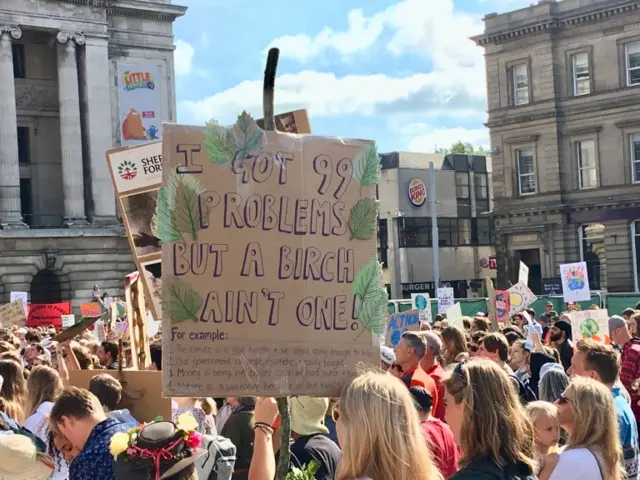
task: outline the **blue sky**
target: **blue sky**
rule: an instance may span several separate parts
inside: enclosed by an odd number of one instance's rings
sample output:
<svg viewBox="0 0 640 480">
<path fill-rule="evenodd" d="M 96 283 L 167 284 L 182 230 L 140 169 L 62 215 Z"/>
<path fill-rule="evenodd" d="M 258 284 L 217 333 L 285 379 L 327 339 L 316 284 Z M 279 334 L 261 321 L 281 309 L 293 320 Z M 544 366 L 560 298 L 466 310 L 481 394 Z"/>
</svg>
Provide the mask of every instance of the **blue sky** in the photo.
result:
<svg viewBox="0 0 640 480">
<path fill-rule="evenodd" d="M 271 45 L 281 49 L 276 86 L 276 112 L 308 108 L 313 134 L 375 139 L 380 151 L 404 150 L 431 153 L 435 147 L 448 147 L 457 139 L 488 147 L 488 133 L 483 126 L 486 116 L 486 90 L 482 50 L 467 38 L 482 31 L 482 16 L 490 12 L 502 12 L 527 6 L 533 0 L 325 0 L 321 2 L 302 2 L 298 0 L 257 0 L 241 3 L 224 0 L 172 0 L 189 8 L 188 13 L 174 24 L 176 81 L 179 123 L 199 124 L 213 117 L 227 125 L 244 109 L 257 117 L 261 116 L 261 89 L 266 52 Z"/>
</svg>

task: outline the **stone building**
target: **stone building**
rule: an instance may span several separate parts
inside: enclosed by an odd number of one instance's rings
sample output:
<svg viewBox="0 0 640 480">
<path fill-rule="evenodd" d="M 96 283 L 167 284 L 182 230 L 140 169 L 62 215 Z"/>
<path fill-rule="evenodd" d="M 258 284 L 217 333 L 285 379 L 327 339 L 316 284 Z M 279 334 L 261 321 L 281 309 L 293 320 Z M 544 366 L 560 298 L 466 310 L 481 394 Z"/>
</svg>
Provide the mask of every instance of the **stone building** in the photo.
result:
<svg viewBox="0 0 640 480">
<path fill-rule="evenodd" d="M 122 295 L 125 275 L 135 269 L 126 237 L 117 211 L 112 183 L 105 159 L 105 151 L 121 143 L 118 78 L 118 65 L 125 63 L 153 69 L 159 73 L 154 85 L 159 93 L 158 121 L 176 121 L 173 52 L 173 21 L 184 14 L 186 8 L 170 4 L 170 0 L 139 0 L 132 2 L 122 0 L 3 0 L 0 4 L 0 294 L 0 301 L 7 301 L 11 291 L 29 291 L 32 304 L 71 301 L 74 307 L 91 299 L 94 283 L 111 295 Z"/>
<path fill-rule="evenodd" d="M 498 286 L 505 287 L 517 280 L 519 260 L 541 269 L 544 288 L 558 284 L 559 264 L 583 260 L 587 262 L 592 291 L 627 292 L 638 290 L 640 222 L 640 64 L 640 0 L 543 0 L 527 8 L 499 15 L 491 13 L 485 17 L 485 32 L 473 39 L 485 51 L 488 100 L 488 123 L 493 151 L 494 218 L 497 239 Z"/>
<path fill-rule="evenodd" d="M 382 173 L 377 192 L 379 203 L 378 251 L 385 278 L 392 299 L 411 298 L 411 293 L 429 293 L 432 298 L 437 298 L 434 281 L 432 227 L 428 166 L 430 162 L 434 162 L 436 186 L 436 208 L 440 271 L 440 286 L 453 288 L 456 299 L 484 295 L 483 282 L 485 277 L 495 277 L 495 270 L 489 269 L 494 252 L 489 213 L 491 206 L 491 163 L 489 158 L 482 156 L 427 154 L 404 152 L 381 154 Z"/>
</svg>

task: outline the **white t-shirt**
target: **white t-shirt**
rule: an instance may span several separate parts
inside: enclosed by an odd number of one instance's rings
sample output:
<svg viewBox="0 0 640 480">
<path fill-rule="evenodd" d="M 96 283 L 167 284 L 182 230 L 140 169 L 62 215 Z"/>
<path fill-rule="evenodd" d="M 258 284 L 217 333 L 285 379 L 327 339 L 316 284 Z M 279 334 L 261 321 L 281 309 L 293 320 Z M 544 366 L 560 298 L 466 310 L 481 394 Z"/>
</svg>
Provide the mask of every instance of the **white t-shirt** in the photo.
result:
<svg viewBox="0 0 640 480">
<path fill-rule="evenodd" d="M 592 452 L 585 448 L 577 448 L 563 451 L 559 456 L 559 460 L 551 475 L 549 480 L 604 480 L 601 475 L 597 460 Z"/>
</svg>

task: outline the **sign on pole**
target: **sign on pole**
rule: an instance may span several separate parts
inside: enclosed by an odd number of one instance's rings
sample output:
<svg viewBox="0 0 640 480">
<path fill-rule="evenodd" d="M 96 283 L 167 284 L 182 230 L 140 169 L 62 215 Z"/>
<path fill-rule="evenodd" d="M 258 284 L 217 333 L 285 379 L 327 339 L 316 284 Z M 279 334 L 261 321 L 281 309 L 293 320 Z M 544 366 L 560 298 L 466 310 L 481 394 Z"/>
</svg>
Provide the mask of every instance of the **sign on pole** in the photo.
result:
<svg viewBox="0 0 640 480">
<path fill-rule="evenodd" d="M 537 299 L 536 295 L 530 290 L 526 284 L 521 281 L 515 285 L 508 289 L 509 295 L 510 311 L 510 315 L 513 315 L 524 310 Z"/>
<path fill-rule="evenodd" d="M 608 321 L 609 317 L 607 309 L 575 311 L 568 313 L 571 320 L 573 342 L 576 343 L 580 340 L 585 339 L 589 339 L 599 343 L 610 344 L 609 330 Z"/>
<path fill-rule="evenodd" d="M 519 271 L 518 282 L 521 282 L 525 284 L 523 285 L 528 285 L 529 273 L 529 266 L 525 265 L 521 260 L 519 266 Z"/>
<path fill-rule="evenodd" d="M 564 264 L 560 265 L 561 276 L 563 291 L 563 295 L 565 303 L 572 302 L 587 301 L 591 299 L 591 296 L 586 262 L 576 262 L 578 263 Z"/>
<path fill-rule="evenodd" d="M 447 311 L 454 303 L 454 292 L 453 288 L 449 287 L 443 287 L 437 289 L 438 301 L 438 312 L 443 313 Z"/>
<path fill-rule="evenodd" d="M 432 318 L 431 303 L 429 295 L 426 293 L 422 293 L 418 294 L 411 294 L 412 304 L 412 309 L 418 310 L 419 314 L 420 322 L 425 323 L 432 324 L 433 322 Z"/>
</svg>

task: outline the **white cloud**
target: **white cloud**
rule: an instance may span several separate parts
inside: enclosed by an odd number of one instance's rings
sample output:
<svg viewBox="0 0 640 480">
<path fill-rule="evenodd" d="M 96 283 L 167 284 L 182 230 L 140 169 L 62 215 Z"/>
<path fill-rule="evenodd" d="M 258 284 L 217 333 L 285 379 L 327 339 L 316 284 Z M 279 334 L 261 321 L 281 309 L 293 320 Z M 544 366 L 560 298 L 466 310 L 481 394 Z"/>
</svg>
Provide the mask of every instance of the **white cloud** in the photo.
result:
<svg viewBox="0 0 640 480">
<path fill-rule="evenodd" d="M 192 71 L 192 64 L 195 51 L 192 45 L 185 41 L 181 40 L 177 40 L 175 43 L 174 60 L 174 66 L 176 75 L 182 76 L 183 75 L 189 75 Z"/>
<path fill-rule="evenodd" d="M 460 127 L 448 128 L 440 128 L 424 124 L 416 124 L 408 127 L 407 130 L 412 134 L 412 138 L 408 142 L 408 150 L 418 152 L 433 152 L 436 148 L 448 148 L 453 144 L 459 141 L 464 143 L 468 142 L 475 146 L 481 146 L 487 150 L 490 150 L 490 141 L 488 132 L 486 128 L 469 129 Z"/>
<path fill-rule="evenodd" d="M 275 102 L 277 111 L 286 111 L 299 108 L 308 108 L 312 117 L 356 114 L 365 115 L 392 115 L 410 112 L 424 116 L 437 114 L 455 116 L 457 112 L 465 111 L 469 114 L 473 107 L 483 110 L 485 91 L 484 84 L 474 83 L 469 86 L 463 72 L 459 70 L 457 76 L 434 72 L 398 78 L 382 75 L 352 75 L 337 77 L 332 73 L 323 73 L 312 71 L 305 71 L 295 74 L 286 74 L 277 78 Z M 197 101 L 181 101 L 181 115 L 193 122 L 201 123 L 211 118 L 215 118 L 224 123 L 231 122 L 243 108 L 260 117 L 262 109 L 262 81 L 245 81 L 232 88 Z"/>
<path fill-rule="evenodd" d="M 272 47 L 280 48 L 281 56 L 304 62 L 308 61 L 319 55 L 327 49 L 332 49 L 343 55 L 350 55 L 370 48 L 378 39 L 384 28 L 388 11 L 378 13 L 369 18 L 364 17 L 362 10 L 356 9 L 349 12 L 348 17 L 348 30 L 341 32 L 326 27 L 314 37 L 303 34 L 295 35 L 286 35 L 276 39 L 265 49 L 265 53 Z"/>
</svg>

